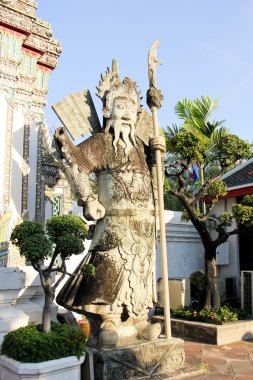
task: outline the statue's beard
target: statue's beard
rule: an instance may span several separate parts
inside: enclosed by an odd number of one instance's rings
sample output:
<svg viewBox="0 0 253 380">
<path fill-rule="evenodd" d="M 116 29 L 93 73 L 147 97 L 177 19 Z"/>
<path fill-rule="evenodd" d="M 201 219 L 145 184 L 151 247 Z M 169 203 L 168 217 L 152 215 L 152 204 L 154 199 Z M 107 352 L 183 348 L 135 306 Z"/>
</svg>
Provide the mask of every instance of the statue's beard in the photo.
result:
<svg viewBox="0 0 253 380">
<path fill-rule="evenodd" d="M 105 130 L 106 134 L 112 126 L 113 130 L 114 128 L 114 133 L 113 144 L 116 155 L 117 155 L 117 146 L 118 142 L 120 139 L 124 142 L 125 146 L 124 148 L 125 152 L 125 154 L 129 154 L 133 146 L 133 144 L 136 148 L 135 131 L 135 126 L 133 122 L 120 119 L 118 120 L 109 120 Z"/>
</svg>

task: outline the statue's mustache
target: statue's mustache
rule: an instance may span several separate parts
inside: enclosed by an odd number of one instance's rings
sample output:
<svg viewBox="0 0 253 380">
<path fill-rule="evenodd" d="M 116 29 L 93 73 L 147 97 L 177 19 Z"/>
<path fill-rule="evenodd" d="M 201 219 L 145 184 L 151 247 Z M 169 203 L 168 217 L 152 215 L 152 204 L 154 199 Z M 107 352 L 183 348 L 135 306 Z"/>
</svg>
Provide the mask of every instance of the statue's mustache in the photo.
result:
<svg viewBox="0 0 253 380">
<path fill-rule="evenodd" d="M 113 144 L 115 151 L 116 155 L 117 153 L 117 143 L 120 137 L 121 137 L 124 142 L 126 145 L 125 151 L 126 153 L 130 151 L 131 147 L 131 142 L 135 147 L 136 145 L 135 136 L 134 131 L 135 133 L 135 123 L 130 119 L 126 117 L 122 117 L 122 118 L 115 120 L 115 119 L 110 120 L 107 125 L 104 133 L 108 133 L 111 127 L 114 129 L 114 135 Z M 129 130 L 125 128 L 126 125 L 129 126 Z"/>
<path fill-rule="evenodd" d="M 123 116 L 122 118 L 121 116 L 121 120 L 127 121 L 131 121 L 131 119 Z"/>
</svg>

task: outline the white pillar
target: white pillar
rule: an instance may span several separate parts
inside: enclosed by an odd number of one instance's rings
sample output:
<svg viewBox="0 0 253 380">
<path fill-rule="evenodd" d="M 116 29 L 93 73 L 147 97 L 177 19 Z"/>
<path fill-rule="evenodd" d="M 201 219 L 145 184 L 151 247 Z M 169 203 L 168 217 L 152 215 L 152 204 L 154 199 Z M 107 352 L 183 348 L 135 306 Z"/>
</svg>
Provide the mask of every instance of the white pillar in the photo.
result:
<svg viewBox="0 0 253 380">
<path fill-rule="evenodd" d="M 4 178 L 5 158 L 6 144 L 6 136 L 7 122 L 7 118 L 8 104 L 6 94 L 5 92 L 0 92 L 0 124 L 1 128 L 0 149 L 0 212 L 3 208 L 3 200 Z"/>
</svg>

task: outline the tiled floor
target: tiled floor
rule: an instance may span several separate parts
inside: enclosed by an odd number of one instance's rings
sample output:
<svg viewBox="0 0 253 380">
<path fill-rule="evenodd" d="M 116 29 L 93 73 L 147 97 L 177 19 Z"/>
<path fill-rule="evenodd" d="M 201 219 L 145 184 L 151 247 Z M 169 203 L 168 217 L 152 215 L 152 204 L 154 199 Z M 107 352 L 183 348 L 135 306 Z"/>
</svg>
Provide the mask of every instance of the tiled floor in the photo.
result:
<svg viewBox="0 0 253 380">
<path fill-rule="evenodd" d="M 190 377 L 193 379 L 211 379 L 215 380 L 224 379 L 253 380 L 253 340 L 248 341 L 242 341 L 220 346 L 216 346 L 208 344 L 196 343 L 185 341 L 184 345 L 186 357 L 186 365 L 198 364 L 200 368 L 208 370 L 206 374 Z"/>
<path fill-rule="evenodd" d="M 253 380 L 253 340 L 242 341 L 219 346 L 209 344 L 197 343 L 189 341 L 184 341 L 185 356 L 185 364 L 183 368 L 172 375 L 170 373 L 157 375 L 151 377 L 152 380 L 164 380 L 168 379 L 173 380 L 181 379 L 206 380 L 226 380 L 230 379 L 245 380 Z"/>
</svg>

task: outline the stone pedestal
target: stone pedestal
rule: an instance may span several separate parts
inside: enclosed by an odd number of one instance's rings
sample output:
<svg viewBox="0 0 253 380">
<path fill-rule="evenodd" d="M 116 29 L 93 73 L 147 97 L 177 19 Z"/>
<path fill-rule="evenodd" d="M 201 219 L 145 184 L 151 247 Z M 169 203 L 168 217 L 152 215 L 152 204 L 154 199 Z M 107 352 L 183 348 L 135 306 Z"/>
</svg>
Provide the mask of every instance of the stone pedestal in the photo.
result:
<svg viewBox="0 0 253 380">
<path fill-rule="evenodd" d="M 168 340 L 164 338 L 160 338 L 150 341 L 140 341 L 133 345 L 125 347 L 120 347 L 109 349 L 101 349 L 87 348 L 86 351 L 87 352 L 86 361 L 84 365 L 82 379 L 88 380 L 116 380 L 131 379 L 135 377 L 150 376 L 156 373 L 168 372 L 172 373 L 182 367 L 185 359 L 185 355 L 183 345 L 183 340 L 176 338 L 172 338 Z M 93 375 L 93 367 L 94 369 L 94 378 Z"/>
<path fill-rule="evenodd" d="M 20 327 L 25 326 L 28 324 L 29 317 L 24 312 L 20 310 L 15 307 L 15 302 L 21 289 L 24 288 L 25 278 L 25 273 L 18 268 L 1 268 L 0 271 L 0 345 L 5 334 Z"/>
</svg>

